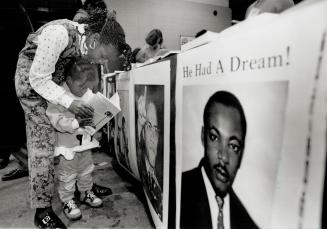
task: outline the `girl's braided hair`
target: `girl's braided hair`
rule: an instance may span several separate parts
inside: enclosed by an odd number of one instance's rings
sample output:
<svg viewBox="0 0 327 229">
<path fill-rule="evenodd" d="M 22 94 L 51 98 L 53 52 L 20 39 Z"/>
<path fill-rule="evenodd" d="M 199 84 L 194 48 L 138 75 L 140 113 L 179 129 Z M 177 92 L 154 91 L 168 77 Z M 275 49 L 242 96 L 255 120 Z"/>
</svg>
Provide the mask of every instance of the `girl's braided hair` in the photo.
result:
<svg viewBox="0 0 327 229">
<path fill-rule="evenodd" d="M 129 58 L 130 52 L 130 46 L 126 43 L 125 38 L 125 33 L 122 27 L 116 20 L 116 11 L 109 11 L 105 9 L 97 8 L 90 12 L 88 17 L 84 19 L 80 22 L 88 25 L 85 32 L 92 33 L 100 33 L 100 43 L 107 45 L 111 44 L 118 49 L 118 51 L 122 54 L 122 58 L 129 62 L 130 56 Z M 123 65 L 130 66 L 130 63 L 126 63 Z M 128 70 L 128 67 L 124 70 Z"/>
<path fill-rule="evenodd" d="M 106 9 L 106 5 L 104 1 L 102 0 L 85 0 L 85 1 L 83 5 L 83 9 L 87 10 L 88 12 L 91 9 L 100 8 L 102 9 Z"/>
</svg>

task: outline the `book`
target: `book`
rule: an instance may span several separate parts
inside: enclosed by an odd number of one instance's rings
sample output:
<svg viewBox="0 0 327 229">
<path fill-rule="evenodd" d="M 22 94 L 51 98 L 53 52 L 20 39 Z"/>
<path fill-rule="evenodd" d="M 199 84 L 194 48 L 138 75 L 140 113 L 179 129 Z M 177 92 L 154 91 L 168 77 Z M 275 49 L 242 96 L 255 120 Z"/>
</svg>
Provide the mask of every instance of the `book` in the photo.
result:
<svg viewBox="0 0 327 229">
<path fill-rule="evenodd" d="M 95 127 L 94 128 L 96 133 L 99 129 L 100 129 L 106 124 L 115 116 L 121 111 L 119 100 L 119 96 L 117 92 L 109 99 L 102 94 L 103 93 L 97 92 L 99 93 L 94 94 L 88 103 L 94 108 L 94 115 L 93 119 Z"/>
</svg>

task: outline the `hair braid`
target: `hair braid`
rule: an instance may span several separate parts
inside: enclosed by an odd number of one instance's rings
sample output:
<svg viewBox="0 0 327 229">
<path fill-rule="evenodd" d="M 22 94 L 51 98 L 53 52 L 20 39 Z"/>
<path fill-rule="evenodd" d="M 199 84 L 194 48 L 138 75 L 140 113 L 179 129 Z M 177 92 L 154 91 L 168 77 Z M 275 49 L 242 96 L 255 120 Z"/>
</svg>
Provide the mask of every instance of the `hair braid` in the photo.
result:
<svg viewBox="0 0 327 229">
<path fill-rule="evenodd" d="M 89 33 L 100 33 L 102 29 L 105 24 L 107 17 L 107 10 L 105 9 L 97 8 L 91 11 L 90 10 L 88 17 L 84 18 L 83 18 L 78 22 L 80 23 L 87 24 L 87 26 L 86 31 Z"/>
<path fill-rule="evenodd" d="M 89 17 L 81 22 L 87 24 L 87 31 L 90 33 L 100 33 L 100 43 L 107 45 L 112 45 L 117 48 L 122 55 L 124 66 L 124 70 L 130 70 L 131 50 L 130 46 L 126 43 L 125 38 L 125 33 L 122 27 L 116 20 L 116 13 L 114 10 L 110 11 L 98 8 L 89 13 Z"/>
</svg>

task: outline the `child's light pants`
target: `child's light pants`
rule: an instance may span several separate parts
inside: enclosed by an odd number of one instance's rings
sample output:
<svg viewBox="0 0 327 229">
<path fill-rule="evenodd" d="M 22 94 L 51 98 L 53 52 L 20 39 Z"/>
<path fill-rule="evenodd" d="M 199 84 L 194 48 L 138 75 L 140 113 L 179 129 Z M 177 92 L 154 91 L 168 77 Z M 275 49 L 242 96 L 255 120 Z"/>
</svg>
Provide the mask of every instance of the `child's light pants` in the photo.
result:
<svg viewBox="0 0 327 229">
<path fill-rule="evenodd" d="M 82 152 L 77 152 L 72 160 L 67 160 L 60 154 L 60 161 L 58 166 L 57 171 L 59 182 L 58 193 L 59 191 L 59 197 L 63 203 L 73 199 L 75 190 L 75 184 L 77 184 L 77 187 L 80 192 L 84 192 L 92 189 L 93 182 L 91 174 L 94 168 L 92 157 L 91 150 L 87 150 Z"/>
</svg>

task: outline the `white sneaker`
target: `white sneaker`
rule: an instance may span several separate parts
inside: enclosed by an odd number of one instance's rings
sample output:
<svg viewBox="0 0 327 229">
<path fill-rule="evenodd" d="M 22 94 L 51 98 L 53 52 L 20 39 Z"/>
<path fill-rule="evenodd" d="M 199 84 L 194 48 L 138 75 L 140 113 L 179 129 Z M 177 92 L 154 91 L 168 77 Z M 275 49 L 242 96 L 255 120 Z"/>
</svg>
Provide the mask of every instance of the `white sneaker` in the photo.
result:
<svg viewBox="0 0 327 229">
<path fill-rule="evenodd" d="M 82 202 L 90 206 L 91 207 L 96 208 L 101 207 L 103 203 L 101 199 L 94 194 L 93 191 L 86 191 L 83 193 L 81 193 L 81 202 Z"/>
<path fill-rule="evenodd" d="M 81 218 L 82 216 L 82 215 L 80 210 L 75 203 L 74 200 L 70 200 L 64 203 L 63 211 L 66 217 L 71 220 L 77 220 Z"/>
</svg>

